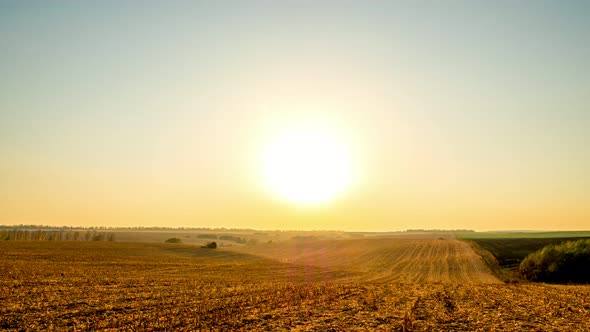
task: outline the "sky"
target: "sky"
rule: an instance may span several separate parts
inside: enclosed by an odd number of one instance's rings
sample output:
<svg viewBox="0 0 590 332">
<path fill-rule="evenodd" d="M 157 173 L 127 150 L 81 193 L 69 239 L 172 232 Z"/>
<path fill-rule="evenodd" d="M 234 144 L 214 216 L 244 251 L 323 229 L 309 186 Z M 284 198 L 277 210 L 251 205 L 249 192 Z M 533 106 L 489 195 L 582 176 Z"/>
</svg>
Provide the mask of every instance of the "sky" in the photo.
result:
<svg viewBox="0 0 590 332">
<path fill-rule="evenodd" d="M 0 224 L 111 226 L 216 227 L 266 229 L 382 231 L 411 229 L 540 230 L 590 230 L 590 3 L 586 1 L 259 1 L 0 1 Z M 301 121 L 318 121 L 341 134 L 355 169 L 352 183 L 331 201 L 306 207 L 274 196 L 264 185 L 260 155 L 279 129 Z"/>
</svg>

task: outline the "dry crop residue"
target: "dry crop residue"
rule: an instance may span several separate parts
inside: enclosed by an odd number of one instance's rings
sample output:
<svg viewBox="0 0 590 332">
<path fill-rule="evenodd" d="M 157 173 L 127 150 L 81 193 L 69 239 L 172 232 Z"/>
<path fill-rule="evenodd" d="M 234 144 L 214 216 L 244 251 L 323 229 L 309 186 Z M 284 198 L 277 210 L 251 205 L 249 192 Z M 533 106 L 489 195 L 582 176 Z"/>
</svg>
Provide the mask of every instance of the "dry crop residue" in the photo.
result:
<svg viewBox="0 0 590 332">
<path fill-rule="evenodd" d="M 482 259 L 467 243 L 450 237 L 442 238 L 431 236 L 425 236 L 421 238 L 380 238 L 345 240 L 301 241 L 294 241 L 276 244 L 243 247 L 232 249 L 241 252 L 299 265 L 319 267 L 323 268 L 351 272 L 352 278 L 358 281 L 416 283 L 434 283 L 438 282 L 447 283 L 473 284 L 480 283 L 501 283 L 498 279 L 492 275 Z"/>
<path fill-rule="evenodd" d="M 590 331 L 590 286 L 552 286 L 540 284 L 433 283 L 423 282 L 403 283 L 365 280 L 380 275 L 362 270 L 382 266 L 370 260 L 357 271 L 346 271 L 318 266 L 285 263 L 248 254 L 178 245 L 123 243 L 45 242 L 15 242 L 3 241 L 0 246 L 0 330 L 14 331 L 27 330 L 72 331 L 76 330 L 209 331 L 309 331 L 454 331 L 499 330 L 507 331 L 538 330 Z M 443 245 L 405 246 L 403 257 L 420 257 L 419 252 L 442 251 Z M 325 261 L 340 268 L 351 262 L 344 260 Z M 417 269 L 438 275 L 438 270 Z M 392 263 L 382 265 L 385 271 L 392 268 Z M 369 252 L 384 247 L 377 243 Z M 403 262 L 392 254 L 392 262 Z"/>
</svg>

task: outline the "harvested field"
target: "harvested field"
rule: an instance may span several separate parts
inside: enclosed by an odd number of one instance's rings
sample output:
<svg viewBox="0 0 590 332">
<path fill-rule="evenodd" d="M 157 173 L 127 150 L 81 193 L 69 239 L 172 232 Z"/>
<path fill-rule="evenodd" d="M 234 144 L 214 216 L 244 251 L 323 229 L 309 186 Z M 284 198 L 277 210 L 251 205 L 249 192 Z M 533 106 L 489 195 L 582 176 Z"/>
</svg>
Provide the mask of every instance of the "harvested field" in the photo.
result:
<svg viewBox="0 0 590 332">
<path fill-rule="evenodd" d="M 511 331 L 534 330 L 590 331 L 590 286 L 560 286 L 537 284 L 517 284 L 477 283 L 473 279 L 467 284 L 430 282 L 433 278 L 411 283 L 392 282 L 364 270 L 377 263 L 369 263 L 355 271 L 342 270 L 340 263 L 329 266 L 293 264 L 238 252 L 204 249 L 181 245 L 90 242 L 0 242 L 0 330 L 220 330 L 330 330 L 365 331 L 502 330 Z M 425 247 L 440 248 L 427 240 Z M 419 253 L 408 256 L 420 259 Z M 393 269 L 390 264 L 382 270 Z"/>
<path fill-rule="evenodd" d="M 299 242 L 293 241 L 285 243 L 240 247 L 232 250 L 268 258 L 288 263 L 345 271 L 353 273 L 359 281 L 417 283 L 433 283 L 437 282 L 466 284 L 473 283 L 500 283 L 498 279 L 491 274 L 489 269 L 479 255 L 466 243 L 448 236 L 444 238 L 431 235 L 424 235 L 419 238 L 381 238 L 346 240 L 304 241 Z"/>
</svg>

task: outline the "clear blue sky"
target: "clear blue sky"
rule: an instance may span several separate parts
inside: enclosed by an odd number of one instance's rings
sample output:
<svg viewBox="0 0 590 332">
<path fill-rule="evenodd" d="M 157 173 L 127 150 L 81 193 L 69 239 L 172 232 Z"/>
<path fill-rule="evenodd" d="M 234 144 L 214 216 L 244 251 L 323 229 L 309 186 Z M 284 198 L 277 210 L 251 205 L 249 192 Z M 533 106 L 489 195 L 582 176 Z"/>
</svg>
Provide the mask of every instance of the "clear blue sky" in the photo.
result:
<svg viewBox="0 0 590 332">
<path fill-rule="evenodd" d="M 379 230 L 414 228 L 538 229 L 590 229 L 590 1 L 342 1 L 95 1 L 0 1 L 0 224 L 138 225 Z M 303 211 L 268 197 L 256 180 L 256 152 L 273 118 L 296 113 L 312 117 L 319 112 L 339 123 L 358 144 L 364 171 L 363 181 L 343 199 L 316 211 Z"/>
</svg>

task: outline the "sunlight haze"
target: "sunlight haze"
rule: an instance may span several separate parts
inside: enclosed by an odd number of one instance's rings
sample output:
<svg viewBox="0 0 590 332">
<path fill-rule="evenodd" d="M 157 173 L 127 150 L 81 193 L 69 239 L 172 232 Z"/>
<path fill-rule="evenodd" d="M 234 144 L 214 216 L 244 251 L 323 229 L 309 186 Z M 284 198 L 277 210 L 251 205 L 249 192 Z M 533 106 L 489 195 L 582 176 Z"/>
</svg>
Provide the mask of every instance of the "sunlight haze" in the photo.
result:
<svg viewBox="0 0 590 332">
<path fill-rule="evenodd" d="M 0 225 L 31 224 L 45 225 L 208 227 L 267 229 L 382 231 L 411 229 L 540 230 L 574 230 L 590 228 L 590 2 L 578 1 L 418 1 L 342 1 L 282 1 L 40 2 L 2 1 L 0 9 Z"/>
</svg>

